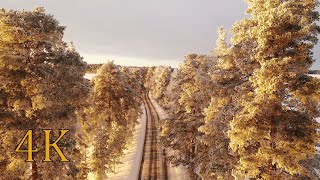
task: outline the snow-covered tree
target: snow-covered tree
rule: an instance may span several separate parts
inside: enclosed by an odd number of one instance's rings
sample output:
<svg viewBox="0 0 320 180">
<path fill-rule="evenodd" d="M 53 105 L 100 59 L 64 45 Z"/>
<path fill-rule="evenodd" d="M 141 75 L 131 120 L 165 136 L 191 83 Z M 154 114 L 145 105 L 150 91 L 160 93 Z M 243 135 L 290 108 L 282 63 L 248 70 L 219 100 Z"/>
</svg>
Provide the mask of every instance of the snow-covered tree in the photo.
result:
<svg viewBox="0 0 320 180">
<path fill-rule="evenodd" d="M 164 104 L 164 93 L 169 82 L 171 73 L 171 68 L 169 67 L 162 67 L 160 71 L 156 78 L 155 79 L 156 86 L 154 88 L 155 92 L 154 90 L 153 96 L 157 99 L 161 100 L 161 103 Z"/>
<path fill-rule="evenodd" d="M 144 77 L 146 72 L 144 68 L 130 67 L 121 67 L 121 69 L 122 73 L 126 76 L 126 80 L 128 84 L 135 92 L 140 99 L 142 99 L 144 95 L 145 88 L 144 87 Z"/>
<path fill-rule="evenodd" d="M 75 50 L 72 48 L 67 49 L 66 44 L 62 41 L 64 28 L 50 15 L 46 15 L 43 8 L 38 8 L 33 11 L 12 11 L 0 10 L 0 94 L 0 102 L 1 106 L 0 119 L 1 146 L 0 165 L 0 173 L 2 178 L 7 179 L 14 177 L 24 179 L 40 179 L 74 179 L 77 171 L 76 164 L 77 159 L 71 159 L 71 155 L 76 148 L 75 146 L 76 142 L 74 137 L 75 129 L 75 110 L 81 106 L 82 99 L 78 97 L 85 97 L 87 90 L 86 81 L 83 77 L 86 68 L 86 64 Z M 54 162 L 43 162 L 44 143 L 44 135 L 42 129 L 53 129 L 52 138 L 59 136 L 59 129 L 68 129 L 71 131 L 59 142 L 59 146 L 66 157 L 70 159 L 70 163 L 61 163 L 60 158 L 56 153 L 52 153 L 51 160 Z M 32 128 L 33 131 L 33 149 L 38 148 L 39 152 L 34 154 L 34 162 L 25 162 L 26 158 L 26 153 L 15 152 L 14 150 L 25 133 Z M 25 145 L 22 148 L 26 149 Z"/>
<path fill-rule="evenodd" d="M 85 114 L 81 120 L 84 128 L 87 133 L 85 139 L 87 140 L 89 148 L 92 146 L 92 154 L 88 161 L 89 169 L 95 173 L 97 179 L 105 179 L 107 172 L 112 172 L 114 165 L 119 163 L 119 158 L 123 155 L 123 151 L 126 147 L 129 138 L 132 137 L 133 132 L 133 128 L 137 121 L 136 121 L 140 114 L 140 102 L 138 101 L 134 92 L 128 85 L 127 79 L 117 66 L 112 63 L 114 62 L 110 62 L 103 65 L 98 71 L 97 75 L 93 80 L 94 87 L 88 100 L 88 107 L 84 110 Z"/>
<path fill-rule="evenodd" d="M 146 76 L 146 81 L 145 85 L 149 90 L 152 97 L 156 99 L 160 105 L 165 106 L 165 105 L 167 102 L 167 100 L 164 94 L 169 83 L 171 74 L 172 72 L 172 68 L 167 66 L 158 66 L 156 67 L 149 67 Z"/>
<path fill-rule="evenodd" d="M 306 1 L 294 0 L 283 1 L 279 0 L 252 1 L 246 0 L 249 5 L 247 12 L 251 17 L 239 22 L 233 29 L 233 43 L 236 47 L 250 45 L 243 42 L 251 38 L 251 53 L 245 53 L 250 61 L 241 62 L 251 65 L 248 72 L 249 82 L 252 89 L 240 96 L 243 108 L 235 116 L 231 122 L 231 129 L 229 133 L 231 148 L 239 155 L 240 159 L 236 175 L 254 178 L 271 179 L 297 178 L 297 176 L 311 176 L 301 164 L 305 160 L 315 155 L 315 146 L 319 139 L 319 135 L 316 130 L 319 126 L 314 119 L 319 116 L 320 81 L 306 75 L 313 61 L 311 50 L 316 43 L 319 28 L 315 23 L 318 18 L 318 14 L 315 9 L 319 3 L 315 0 Z"/>
<path fill-rule="evenodd" d="M 212 65 L 212 58 L 204 55 L 191 54 L 186 56 L 185 61 L 181 65 L 176 76 L 178 83 L 171 83 L 172 87 L 171 88 L 177 92 L 180 92 L 177 99 L 169 100 L 172 102 L 177 104 L 173 105 L 174 109 L 170 110 L 169 118 L 163 122 L 161 126 L 162 130 L 160 135 L 162 145 L 173 150 L 174 154 L 169 158 L 172 163 L 185 165 L 189 167 L 190 171 L 193 171 L 196 166 L 198 157 L 197 158 L 198 153 L 202 150 L 200 142 L 197 139 L 200 133 L 197 129 L 204 123 L 204 117 L 202 113 L 204 108 L 207 107 L 210 101 L 211 85 L 211 80 L 208 73 Z"/>
<path fill-rule="evenodd" d="M 235 63 L 231 47 L 228 46 L 226 40 L 226 31 L 221 27 L 218 32 L 218 39 L 213 54 L 217 62 L 212 71 L 211 76 L 213 83 L 212 89 L 210 89 L 212 95 L 210 105 L 205 110 L 205 123 L 198 130 L 204 134 L 199 137 L 199 140 L 207 146 L 206 151 L 201 159 L 199 163 L 199 173 L 203 179 L 233 179 L 232 175 L 232 171 L 237 162 L 237 157 L 230 151 L 229 144 L 230 140 L 228 137 L 227 132 L 230 128 L 230 122 L 238 111 L 237 102 L 237 92 L 235 88 L 242 82 L 241 78 L 241 74 Z"/>
<path fill-rule="evenodd" d="M 155 79 L 155 71 L 156 67 L 154 66 L 152 67 L 147 67 L 147 70 L 144 81 L 144 86 L 150 90 L 151 90 L 151 89 L 154 85 L 155 81 L 154 77 Z"/>
<path fill-rule="evenodd" d="M 164 95 L 163 95 L 166 101 L 165 104 L 164 104 L 161 106 L 167 110 L 165 111 L 169 114 L 172 114 L 176 112 L 178 109 L 182 109 L 176 106 L 179 104 L 179 96 L 181 92 L 180 82 L 182 78 L 180 77 L 180 73 L 179 69 L 176 68 L 175 70 L 174 68 L 170 76 L 170 79 L 165 91 L 164 90 Z"/>
</svg>

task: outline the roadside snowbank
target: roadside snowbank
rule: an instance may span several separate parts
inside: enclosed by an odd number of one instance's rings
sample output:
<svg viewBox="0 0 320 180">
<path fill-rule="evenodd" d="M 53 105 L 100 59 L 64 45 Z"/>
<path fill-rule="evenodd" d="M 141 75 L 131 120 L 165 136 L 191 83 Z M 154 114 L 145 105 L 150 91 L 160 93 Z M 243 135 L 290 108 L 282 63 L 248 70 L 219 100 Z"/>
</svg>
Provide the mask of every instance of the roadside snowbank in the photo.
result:
<svg viewBox="0 0 320 180">
<path fill-rule="evenodd" d="M 168 164 L 168 173 L 169 179 L 176 180 L 190 180 L 188 171 L 185 167 L 181 166 L 174 166 L 170 164 Z M 168 116 L 162 107 L 151 97 L 150 98 L 150 99 L 153 105 L 158 113 L 160 120 L 163 120 L 167 118 Z"/>
<path fill-rule="evenodd" d="M 121 159 L 122 164 L 118 164 L 115 169 L 116 169 L 115 173 L 107 173 L 108 179 L 115 180 L 137 180 L 139 175 L 140 167 L 141 162 L 143 154 L 143 148 L 145 136 L 146 122 L 146 113 L 143 105 L 142 107 L 143 113 L 140 119 L 138 120 L 139 122 L 135 129 L 133 140 L 129 149 L 125 151 L 125 154 Z"/>
</svg>

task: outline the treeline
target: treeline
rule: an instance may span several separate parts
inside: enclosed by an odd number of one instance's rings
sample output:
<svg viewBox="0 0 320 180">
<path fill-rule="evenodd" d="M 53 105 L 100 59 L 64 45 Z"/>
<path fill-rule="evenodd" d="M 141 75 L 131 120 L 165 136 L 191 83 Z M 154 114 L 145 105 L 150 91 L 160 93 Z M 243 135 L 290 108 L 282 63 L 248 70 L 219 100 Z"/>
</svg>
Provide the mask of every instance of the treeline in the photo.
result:
<svg viewBox="0 0 320 180">
<path fill-rule="evenodd" d="M 231 43 L 227 43 L 226 32 L 222 27 L 218 32 L 219 37 L 211 54 L 207 55 L 189 54 L 177 70 L 166 67 L 149 68 L 146 77 L 146 86 L 152 94 L 168 112 L 169 118 L 161 122 L 161 145 L 171 152 L 169 159 L 174 165 L 183 165 L 188 168 L 193 179 L 319 179 L 320 159 L 316 147 L 319 142 L 319 124 L 315 119 L 320 116 L 320 80 L 307 75 L 309 69 L 314 61 L 312 54 L 312 49 L 317 42 L 317 36 L 320 28 L 314 23 L 320 18 L 316 11 L 317 1 L 281 1 L 268 0 L 264 1 L 247 1 L 249 6 L 247 12 L 251 16 L 235 24 L 231 31 Z"/>
<path fill-rule="evenodd" d="M 123 67 L 119 65 L 116 65 L 120 68 L 126 71 L 126 72 L 130 72 L 137 75 L 139 73 L 141 73 L 142 76 L 139 76 L 140 79 L 136 79 L 139 81 L 144 79 L 145 72 L 147 71 L 148 67 L 144 67 L 130 66 L 125 66 Z M 101 64 L 102 63 L 98 64 L 87 64 L 87 68 L 86 73 L 92 74 L 96 74 L 99 68 L 100 68 L 105 64 Z"/>
<path fill-rule="evenodd" d="M 320 74 L 320 70 L 311 70 L 310 69 L 309 74 Z"/>
<path fill-rule="evenodd" d="M 86 73 L 92 74 L 96 74 L 98 70 L 103 64 L 88 64 Z"/>
<path fill-rule="evenodd" d="M 65 27 L 61 26 L 52 16 L 45 13 L 43 8 L 37 8 L 33 11 L 16 11 L 0 9 L 0 143 L 0 173 L 1 179 L 85 179 L 91 174 L 97 179 L 106 179 L 106 174 L 113 171 L 114 164 L 120 163 L 119 159 L 133 136 L 133 131 L 141 112 L 140 106 L 142 101 L 141 96 L 144 90 L 140 69 L 128 69 L 117 66 L 110 62 L 100 67 L 95 78 L 90 82 L 83 78 L 88 67 L 79 54 L 72 45 L 68 46 L 62 39 Z M 59 138 L 59 129 L 66 129 L 70 131 L 58 142 L 58 146 L 70 162 L 60 162 L 61 156 L 51 148 L 50 158 L 53 162 L 44 162 L 44 138 L 43 129 L 51 129 L 51 141 Z M 33 130 L 33 136 L 29 135 L 18 153 L 14 151 L 28 130 Z M 25 162 L 28 154 L 27 150 L 32 153 L 34 162 Z M 32 138 L 32 144 L 28 139 Z"/>
</svg>

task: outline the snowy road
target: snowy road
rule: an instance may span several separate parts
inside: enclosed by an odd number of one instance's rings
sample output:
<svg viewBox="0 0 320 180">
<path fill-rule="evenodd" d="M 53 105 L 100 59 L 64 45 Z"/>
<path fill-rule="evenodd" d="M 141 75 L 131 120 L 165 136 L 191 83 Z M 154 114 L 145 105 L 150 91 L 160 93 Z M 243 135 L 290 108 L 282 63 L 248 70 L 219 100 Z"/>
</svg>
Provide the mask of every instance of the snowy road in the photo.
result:
<svg viewBox="0 0 320 180">
<path fill-rule="evenodd" d="M 167 167 L 167 175 L 160 175 L 164 174 L 164 170 L 159 170 L 164 167 L 162 165 L 164 160 L 159 161 L 162 157 L 162 150 L 156 146 L 158 140 L 147 140 L 148 143 L 153 143 L 153 149 L 149 148 L 144 150 L 144 143 L 145 137 L 147 126 L 147 117 L 152 115 L 157 119 L 153 121 L 160 121 L 167 118 L 167 115 L 163 109 L 154 99 L 150 98 L 149 104 L 150 108 L 149 110 L 147 105 L 142 107 L 144 113 L 139 120 L 140 125 L 137 125 L 132 144 L 128 150 L 126 150 L 125 155 L 121 159 L 122 164 L 116 165 L 116 173 L 108 173 L 108 179 L 119 180 L 135 180 L 139 179 L 141 164 L 142 160 L 143 161 L 143 151 L 149 151 L 149 154 L 144 157 L 146 159 L 148 155 L 150 159 L 155 158 L 158 160 L 157 164 L 151 162 L 151 177 L 149 172 L 150 162 L 152 161 L 145 161 L 145 167 L 147 167 L 147 173 L 141 171 L 141 175 L 140 179 L 156 179 L 189 180 L 188 172 L 186 168 L 182 166 L 174 167 L 168 163 L 166 169 Z M 149 134 L 153 133 L 153 135 L 149 137 L 157 137 L 157 130 L 150 130 Z M 86 79 L 92 79 L 96 74 L 86 74 Z M 94 175 L 89 175 L 89 179 L 94 179 Z M 312 75 L 312 76 L 320 78 L 320 75 Z M 155 127 L 156 123 L 148 125 Z M 320 123 L 320 117 L 316 120 Z M 320 146 L 318 149 L 320 150 Z"/>
<path fill-rule="evenodd" d="M 148 95 L 146 95 L 145 98 L 145 103 L 147 118 L 147 124 L 145 138 L 143 153 L 143 157 L 141 163 L 139 178 L 137 179 L 145 180 L 143 179 L 150 180 L 167 180 L 168 178 L 166 159 L 166 155 L 165 150 L 161 149 L 158 145 L 158 133 L 159 135 L 158 129 L 158 125 L 159 117 L 156 110 L 150 100 Z"/>
</svg>

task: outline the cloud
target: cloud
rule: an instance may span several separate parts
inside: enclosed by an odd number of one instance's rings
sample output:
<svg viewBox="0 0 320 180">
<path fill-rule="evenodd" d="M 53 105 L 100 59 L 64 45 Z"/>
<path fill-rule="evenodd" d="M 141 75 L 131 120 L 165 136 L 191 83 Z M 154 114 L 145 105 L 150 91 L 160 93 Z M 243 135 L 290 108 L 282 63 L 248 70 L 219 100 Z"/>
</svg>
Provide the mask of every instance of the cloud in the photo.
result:
<svg viewBox="0 0 320 180">
<path fill-rule="evenodd" d="M 1 0 L 0 6 L 6 8 L 30 10 L 37 6 L 44 6 L 48 13 L 52 14 L 60 21 L 62 25 L 67 26 L 65 33 L 65 41 L 73 41 L 81 54 L 91 54 L 92 57 L 96 55 L 109 56 L 128 57 L 132 59 L 143 59 L 151 63 L 157 64 L 157 61 L 170 60 L 174 62 L 182 61 L 185 54 L 190 53 L 206 53 L 210 52 L 214 45 L 217 36 L 216 33 L 217 28 L 222 25 L 230 29 L 233 23 L 240 20 L 246 16 L 244 14 L 246 6 L 245 1 L 223 0 L 225 1 L 203 0 L 199 1 L 193 0 L 165 0 L 159 1 L 137 0 L 119 0 L 115 1 L 107 0 L 93 0 L 89 1 L 67 0 L 69 1 L 57 0 L 53 1 L 47 0 L 30 0 L 26 1 L 14 0 Z M 318 45 L 315 52 L 319 52 L 320 48 Z M 319 57 L 320 53 L 316 53 L 314 57 Z M 319 67 L 320 62 L 315 65 Z"/>
</svg>

